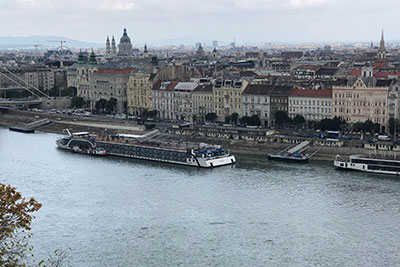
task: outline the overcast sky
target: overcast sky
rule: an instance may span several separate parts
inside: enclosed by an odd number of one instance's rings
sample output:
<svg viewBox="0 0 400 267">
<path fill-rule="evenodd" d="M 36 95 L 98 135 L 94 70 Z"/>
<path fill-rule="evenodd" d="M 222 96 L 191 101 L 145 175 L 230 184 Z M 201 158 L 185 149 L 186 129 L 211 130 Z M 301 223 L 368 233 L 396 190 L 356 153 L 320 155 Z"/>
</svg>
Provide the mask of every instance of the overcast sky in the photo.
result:
<svg viewBox="0 0 400 267">
<path fill-rule="evenodd" d="M 400 1 L 396 0 L 0 0 L 0 36 L 57 35 L 90 42 L 103 43 L 107 35 L 115 35 L 118 40 L 122 33 L 122 29 L 126 27 L 133 44 L 139 45 L 145 42 L 158 45 L 162 43 L 167 44 L 194 43 L 195 41 L 208 42 L 215 39 L 222 43 L 230 42 L 235 38 L 238 43 L 297 42 L 368 41 L 379 41 L 381 29 L 384 28 L 386 40 L 399 40 L 400 11 Z"/>
</svg>

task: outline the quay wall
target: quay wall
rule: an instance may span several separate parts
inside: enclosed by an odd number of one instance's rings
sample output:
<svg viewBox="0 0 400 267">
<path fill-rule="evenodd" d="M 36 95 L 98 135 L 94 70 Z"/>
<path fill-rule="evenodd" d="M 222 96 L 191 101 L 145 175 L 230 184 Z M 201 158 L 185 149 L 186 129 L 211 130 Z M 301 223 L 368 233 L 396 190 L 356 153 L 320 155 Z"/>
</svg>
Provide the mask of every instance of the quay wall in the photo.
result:
<svg viewBox="0 0 400 267">
<path fill-rule="evenodd" d="M 306 140 L 312 141 L 313 145 L 307 153 L 319 148 L 320 150 L 311 160 L 333 161 L 336 155 L 347 156 L 357 154 L 362 154 L 366 155 L 377 152 L 384 153 L 389 156 L 395 154 L 400 157 L 400 146 L 385 144 L 370 144 L 352 143 L 348 144 L 341 142 L 331 142 L 324 140 L 319 140 L 293 137 L 277 136 L 268 136 L 261 131 L 252 131 L 248 134 L 241 132 L 234 134 L 226 132 L 218 133 L 216 130 L 207 132 L 203 130 L 185 129 L 169 129 L 169 133 L 163 136 L 164 140 L 169 140 L 195 142 L 201 142 L 213 144 L 218 144 L 230 150 L 232 154 L 257 155 L 262 155 L 266 156 L 270 153 L 275 153 Z M 40 119 L 49 118 L 53 123 L 38 128 L 37 130 L 47 132 L 62 134 L 64 129 L 68 128 L 73 132 L 77 132 L 86 131 L 100 135 L 122 133 L 143 134 L 143 130 L 138 125 L 124 122 L 118 122 L 114 119 L 96 118 L 79 118 L 78 123 L 69 117 L 59 114 L 50 114 L 36 113 L 24 111 L 15 111 L 11 110 L 0 114 L 0 126 L 6 127 L 26 124 L 37 120 L 36 116 L 40 116 Z M 60 117 L 61 121 L 56 120 Z"/>
</svg>

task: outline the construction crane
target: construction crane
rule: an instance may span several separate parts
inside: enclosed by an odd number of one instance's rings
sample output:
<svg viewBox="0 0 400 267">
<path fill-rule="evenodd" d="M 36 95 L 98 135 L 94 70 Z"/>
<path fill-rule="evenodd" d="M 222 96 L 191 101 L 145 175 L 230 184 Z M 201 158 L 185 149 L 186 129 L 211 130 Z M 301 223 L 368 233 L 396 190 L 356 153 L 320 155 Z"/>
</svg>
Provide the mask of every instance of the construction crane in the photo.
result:
<svg viewBox="0 0 400 267">
<path fill-rule="evenodd" d="M 46 40 L 46 42 L 59 42 L 60 44 L 60 48 L 63 49 L 63 44 L 67 42 L 64 40 Z"/>
<path fill-rule="evenodd" d="M 37 58 L 39 54 L 38 46 L 39 47 L 40 46 L 44 46 L 40 44 L 36 44 L 32 46 L 35 48 L 36 56 Z"/>
</svg>

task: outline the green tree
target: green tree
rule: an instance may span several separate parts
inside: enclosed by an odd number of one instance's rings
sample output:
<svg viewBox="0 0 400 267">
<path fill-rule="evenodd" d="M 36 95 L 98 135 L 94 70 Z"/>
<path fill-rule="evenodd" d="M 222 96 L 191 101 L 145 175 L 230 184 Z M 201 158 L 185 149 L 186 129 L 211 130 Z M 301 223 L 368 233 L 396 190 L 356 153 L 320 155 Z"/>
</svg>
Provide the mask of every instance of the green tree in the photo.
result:
<svg viewBox="0 0 400 267">
<path fill-rule="evenodd" d="M 372 132 L 374 129 L 374 123 L 370 120 L 368 120 L 364 122 L 364 131 L 368 132 Z"/>
<path fill-rule="evenodd" d="M 58 97 L 60 94 L 60 89 L 57 87 L 53 87 L 51 88 L 50 88 L 48 92 L 49 96 L 54 97 Z"/>
<path fill-rule="evenodd" d="M 364 130 L 364 123 L 360 122 L 357 122 L 353 124 L 353 130 L 359 132 L 365 131 Z"/>
<path fill-rule="evenodd" d="M 381 127 L 379 123 L 374 123 L 374 133 L 380 133 L 381 129 Z"/>
<path fill-rule="evenodd" d="M 261 121 L 259 117 L 257 116 L 259 115 L 254 115 L 250 117 L 248 123 L 248 125 L 253 126 L 259 126 L 261 125 Z"/>
<path fill-rule="evenodd" d="M 98 100 L 95 104 L 95 107 L 97 111 L 104 111 L 105 107 L 106 107 L 107 101 L 106 99 L 102 99 Z"/>
<path fill-rule="evenodd" d="M 286 112 L 282 111 L 276 111 L 274 115 L 276 124 L 280 126 L 284 123 L 287 123 L 291 121 L 291 120 L 288 116 Z"/>
<path fill-rule="evenodd" d="M 227 124 L 231 123 L 231 116 L 226 116 L 225 119 L 225 124 Z"/>
<path fill-rule="evenodd" d="M 320 121 L 320 122 L 316 124 L 316 127 L 323 131 L 327 130 L 331 130 L 335 131 L 340 130 L 345 124 L 346 126 L 346 121 L 342 119 L 339 117 L 335 117 L 332 119 L 324 119 Z"/>
<path fill-rule="evenodd" d="M 147 116 L 150 118 L 156 118 L 158 114 L 158 111 L 156 110 L 152 110 L 147 112 Z"/>
<path fill-rule="evenodd" d="M 75 87 L 68 87 L 61 90 L 61 96 L 64 97 L 66 96 L 73 97 L 77 95 L 77 88 Z"/>
<path fill-rule="evenodd" d="M 293 118 L 293 122 L 296 124 L 304 124 L 305 122 L 305 118 L 301 115 L 297 115 Z"/>
<path fill-rule="evenodd" d="M 71 103 L 71 107 L 76 108 L 81 108 L 85 105 L 85 101 L 82 97 L 74 96 L 73 98 L 72 96 Z"/>
<path fill-rule="evenodd" d="M 248 116 L 244 116 L 239 119 L 239 123 L 242 125 L 247 125 L 249 123 L 250 119 L 250 117 Z"/>
<path fill-rule="evenodd" d="M 210 122 L 214 122 L 215 121 L 217 117 L 216 113 L 207 113 L 205 116 L 205 120 Z"/>
<path fill-rule="evenodd" d="M 9 186 L 11 185 L 0 184 L 0 266 L 25 266 L 26 257 L 26 253 L 32 249 L 28 244 L 28 240 L 32 235 L 28 233 L 31 229 L 31 223 L 34 217 L 30 214 L 37 211 L 43 206 L 33 198 L 32 198 L 27 201 L 22 197 L 21 193 L 16 191 L 16 188 Z"/>
<path fill-rule="evenodd" d="M 230 117 L 231 117 L 231 120 L 232 124 L 236 125 L 238 122 L 239 114 L 237 113 L 232 113 Z"/>
<path fill-rule="evenodd" d="M 389 130 L 391 134 L 394 134 L 396 128 L 396 133 L 399 132 L 400 121 L 398 119 L 390 118 L 389 121 Z"/>
<path fill-rule="evenodd" d="M 107 112 L 112 113 L 110 112 L 115 112 L 115 111 L 117 104 L 117 99 L 115 98 L 110 98 L 110 100 L 108 100 L 105 106 Z"/>
</svg>

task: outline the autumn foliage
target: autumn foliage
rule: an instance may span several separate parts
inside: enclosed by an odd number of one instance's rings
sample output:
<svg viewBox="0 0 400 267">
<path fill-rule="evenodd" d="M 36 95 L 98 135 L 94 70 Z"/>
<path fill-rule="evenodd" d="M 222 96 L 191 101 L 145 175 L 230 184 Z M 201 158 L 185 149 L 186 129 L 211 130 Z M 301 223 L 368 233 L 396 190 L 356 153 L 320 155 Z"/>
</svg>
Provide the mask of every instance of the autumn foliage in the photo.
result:
<svg viewBox="0 0 400 267">
<path fill-rule="evenodd" d="M 27 200 L 20 194 L 22 193 L 16 191 L 16 188 L 9 185 L 0 184 L 0 266 L 26 266 L 23 262 L 26 252 L 30 250 L 27 240 L 30 236 L 27 231 L 31 230 L 31 223 L 33 218 L 32 213 L 38 211 L 42 205 L 33 198 Z"/>
</svg>

